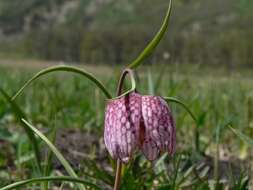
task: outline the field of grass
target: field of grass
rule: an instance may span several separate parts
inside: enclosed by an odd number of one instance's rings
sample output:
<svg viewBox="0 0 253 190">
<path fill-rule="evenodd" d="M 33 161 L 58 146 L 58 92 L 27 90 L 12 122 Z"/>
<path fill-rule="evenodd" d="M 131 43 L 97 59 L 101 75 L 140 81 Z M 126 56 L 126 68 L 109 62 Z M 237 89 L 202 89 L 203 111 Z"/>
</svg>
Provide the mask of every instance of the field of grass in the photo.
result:
<svg viewBox="0 0 253 190">
<path fill-rule="evenodd" d="M 253 150 L 250 146 L 233 133 L 230 127 L 242 132 L 253 139 L 253 71 L 247 70 L 239 70 L 231 73 L 220 67 L 212 68 L 200 66 L 162 65 L 154 66 L 142 67 L 137 74 L 137 90 L 143 94 L 152 94 L 175 97 L 187 104 L 197 119 L 197 124 L 181 106 L 172 102 L 170 104 L 176 121 L 177 135 L 177 150 L 174 157 L 163 156 L 158 160 L 152 163 L 148 162 L 140 153 L 135 158 L 129 165 L 124 167 L 122 181 L 122 189 L 157 189 L 161 190 L 170 189 L 237 189 L 246 189 L 251 186 Z M 113 170 L 114 164 L 105 149 L 103 141 L 104 112 L 106 97 L 89 81 L 84 77 L 64 72 L 51 73 L 39 79 L 27 88 L 22 95 L 17 98 L 15 102 L 24 112 L 28 121 L 43 133 L 57 146 L 64 156 L 71 164 L 80 178 L 99 185 L 105 189 L 111 189 L 113 184 Z M 25 179 L 43 176 L 55 176 L 68 175 L 63 167 L 52 154 L 43 141 L 38 138 L 41 155 L 41 163 L 44 173 L 38 171 L 32 146 L 23 130 L 22 126 L 15 116 L 13 109 L 0 93 L 0 187 Z M 10 62 L 0 65 L 0 87 L 11 96 L 34 74 L 45 66 L 41 64 L 34 64 L 30 67 L 24 64 L 17 64 Z M 117 83 L 120 73 L 120 67 L 94 66 L 80 66 L 95 74 L 105 85 L 110 92 L 115 95 Z M 43 189 L 73 189 L 79 188 L 70 183 L 50 182 L 48 187 L 44 183 Z M 38 189 L 41 184 L 34 184 L 20 189 Z"/>
</svg>

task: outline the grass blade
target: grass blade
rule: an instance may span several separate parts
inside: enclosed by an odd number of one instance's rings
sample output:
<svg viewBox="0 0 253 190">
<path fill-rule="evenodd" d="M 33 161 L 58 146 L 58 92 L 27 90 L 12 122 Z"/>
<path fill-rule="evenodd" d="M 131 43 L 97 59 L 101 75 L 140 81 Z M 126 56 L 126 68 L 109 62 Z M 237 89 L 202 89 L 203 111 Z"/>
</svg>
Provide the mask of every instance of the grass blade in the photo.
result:
<svg viewBox="0 0 253 190">
<path fill-rule="evenodd" d="M 47 177 L 35 178 L 21 181 L 17 182 L 14 183 L 6 186 L 0 189 L 1 190 L 9 190 L 16 189 L 29 184 L 36 183 L 46 182 L 53 181 L 61 181 L 77 183 L 91 187 L 94 189 L 98 190 L 102 190 L 103 189 L 94 184 L 90 182 L 77 178 L 70 177 L 66 176 L 61 176 L 59 177 Z"/>
<path fill-rule="evenodd" d="M 50 172 L 50 171 L 52 167 L 53 152 L 49 149 L 48 149 L 46 158 L 45 165 L 43 173 L 43 176 L 49 176 Z M 51 139 L 51 143 L 52 141 L 54 144 L 56 137 L 56 129 L 54 126 L 52 133 L 50 141 Z M 48 181 L 46 181 L 43 185 L 43 190 L 48 190 Z"/>
<path fill-rule="evenodd" d="M 152 76 L 151 71 L 149 70 L 147 75 L 148 79 L 148 90 L 150 95 L 154 95 L 155 94 L 154 85 L 153 79 Z"/>
<path fill-rule="evenodd" d="M 12 100 L 14 100 L 22 93 L 25 88 L 35 80 L 44 75 L 50 73 L 58 71 L 62 71 L 71 72 L 84 76 L 90 80 L 98 86 L 109 100 L 110 99 L 113 97 L 111 95 L 104 85 L 93 75 L 85 70 L 76 67 L 63 65 L 60 66 L 54 66 L 44 69 L 40 71 L 36 74 L 24 84 L 12 98 Z"/>
<path fill-rule="evenodd" d="M 114 177 L 112 176 L 106 171 L 100 168 L 96 165 L 95 161 L 91 160 L 86 160 L 87 167 L 91 170 L 89 171 L 93 171 L 93 173 L 92 177 L 99 179 L 105 183 L 109 185 L 113 186 L 114 181 Z"/>
<path fill-rule="evenodd" d="M 197 152 L 200 152 L 200 147 L 199 149 L 200 145 L 199 138 L 200 134 L 199 129 L 199 122 L 196 117 L 187 105 L 178 99 L 173 97 L 163 97 L 166 101 L 171 102 L 177 103 L 178 104 L 182 106 L 190 115 L 195 122 L 196 123 L 195 130 L 195 148 Z"/>
<path fill-rule="evenodd" d="M 164 20 L 162 25 L 160 29 L 153 39 L 152 40 L 140 54 L 128 67 L 129 68 L 134 69 L 132 68 L 137 68 L 146 58 L 152 54 L 154 50 L 157 46 L 163 37 L 168 27 L 168 24 L 171 12 L 172 4 L 172 0 L 170 0 L 169 6 Z"/>
<path fill-rule="evenodd" d="M 78 177 L 76 173 L 75 173 L 73 169 L 68 162 L 60 152 L 47 138 L 47 137 L 29 123 L 24 119 L 22 119 L 22 122 L 28 127 L 37 135 L 44 141 L 55 155 L 71 177 L 77 178 Z M 78 186 L 80 190 L 84 190 L 85 188 L 83 186 L 79 184 Z"/>
<path fill-rule="evenodd" d="M 198 121 L 194 114 L 193 113 L 187 105 L 178 99 L 173 97 L 163 97 L 166 101 L 171 102 L 172 102 L 176 103 L 180 105 L 189 113 L 192 118 L 196 123 L 198 126 Z"/>
<path fill-rule="evenodd" d="M 34 134 L 32 130 L 21 122 L 21 124 L 29 139 L 30 140 L 33 147 L 36 159 L 36 163 L 40 173 L 42 173 L 41 160 L 40 152 L 39 149 L 39 145 Z M 11 97 L 2 89 L 0 87 L 0 91 L 1 93 L 9 104 L 10 104 L 11 107 L 17 120 L 20 122 L 22 118 L 26 118 L 26 116 L 24 112 L 21 109 L 15 102 L 11 101 Z"/>
<path fill-rule="evenodd" d="M 242 140 L 251 146 L 253 146 L 253 139 L 252 139 L 241 132 L 237 130 L 230 126 L 228 127 Z"/>
</svg>

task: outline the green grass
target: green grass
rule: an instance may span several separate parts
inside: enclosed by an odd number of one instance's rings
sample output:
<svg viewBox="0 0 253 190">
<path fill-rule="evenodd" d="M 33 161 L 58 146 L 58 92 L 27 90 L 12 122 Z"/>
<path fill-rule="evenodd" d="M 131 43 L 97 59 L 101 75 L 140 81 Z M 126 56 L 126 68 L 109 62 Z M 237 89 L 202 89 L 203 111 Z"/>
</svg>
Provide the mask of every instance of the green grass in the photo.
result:
<svg viewBox="0 0 253 190">
<path fill-rule="evenodd" d="M 170 66 L 161 65 L 144 67 L 137 73 L 138 77 L 137 86 L 138 91 L 144 94 L 155 94 L 165 96 L 172 96 L 178 98 L 188 105 L 197 118 L 199 133 L 199 148 L 201 153 L 195 153 L 196 124 L 183 108 L 176 104 L 170 103 L 176 120 L 177 132 L 177 152 L 174 158 L 163 157 L 155 163 L 149 163 L 139 154 L 132 163 L 124 168 L 122 189 L 150 189 L 155 186 L 160 186 L 156 189 L 178 189 L 182 187 L 197 189 L 211 189 L 212 183 L 214 189 L 223 189 L 227 185 L 234 189 L 244 189 L 250 171 L 245 169 L 247 165 L 252 164 L 250 152 L 250 148 L 233 133 L 227 126 L 229 125 L 252 138 L 253 122 L 253 84 L 252 71 L 246 70 L 240 70 L 230 73 L 222 68 L 211 68 L 199 66 L 176 65 Z M 102 140 L 104 111 L 106 100 L 103 95 L 92 83 L 81 76 L 65 73 L 53 73 L 39 79 L 26 89 L 24 93 L 17 98 L 16 102 L 25 113 L 29 121 L 37 128 L 45 132 L 47 137 L 54 133 L 54 128 L 58 132 L 66 128 L 79 128 L 90 134 L 94 134 Z M 31 144 L 25 135 L 10 106 L 0 94 L 0 187 L 24 179 L 35 177 L 41 177 L 36 168 L 36 164 Z M 112 164 L 109 157 L 100 162 L 95 150 L 97 146 L 90 144 L 91 149 L 81 152 L 90 156 L 81 162 L 82 168 L 76 171 L 78 176 L 93 183 L 99 184 L 106 189 L 110 187 L 113 182 Z M 35 67 L 24 67 L 16 65 L 11 67 L 5 66 L 0 66 L 0 86 L 10 95 L 14 95 L 17 91 L 39 68 Z M 119 76 L 119 68 L 108 68 L 103 66 L 89 67 L 90 71 L 97 75 L 111 93 L 115 95 L 116 89 L 116 82 Z M 211 169 L 206 166 L 201 168 L 200 162 L 206 158 L 202 153 L 211 156 L 213 164 L 215 169 Z M 246 162 L 238 174 L 233 173 L 233 162 L 239 158 Z M 228 163 L 231 163 L 231 170 L 222 169 L 220 160 L 225 160 L 224 151 L 229 155 Z M 228 182 L 224 184 L 215 184 L 214 180 L 219 179 L 218 173 L 226 173 Z M 106 165 L 105 170 L 99 171 L 101 162 Z M 50 175 L 59 175 L 56 170 L 50 170 Z M 39 139 L 41 150 L 47 146 Z M 69 182 L 65 182 L 65 187 L 74 188 Z M 50 187 L 62 184 L 52 182 Z M 45 167 L 45 158 L 41 165 Z M 36 185 L 30 187 L 34 190 Z M 13 164 L 8 163 L 13 160 Z"/>
</svg>

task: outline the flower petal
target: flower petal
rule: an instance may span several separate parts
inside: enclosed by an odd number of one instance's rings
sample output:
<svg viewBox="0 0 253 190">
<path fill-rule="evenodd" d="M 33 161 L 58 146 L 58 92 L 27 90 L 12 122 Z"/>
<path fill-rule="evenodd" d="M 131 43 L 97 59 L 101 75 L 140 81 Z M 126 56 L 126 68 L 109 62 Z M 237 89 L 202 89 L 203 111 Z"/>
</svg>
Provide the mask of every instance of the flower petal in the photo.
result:
<svg viewBox="0 0 253 190">
<path fill-rule="evenodd" d="M 127 163 L 131 157 L 133 152 L 136 150 L 138 142 L 139 130 L 139 126 L 141 115 L 141 96 L 136 93 L 131 93 L 127 95 L 118 99 L 111 100 L 108 104 L 106 109 L 105 120 L 105 125 L 104 136 L 105 144 L 111 156 L 116 159 L 117 158 L 121 159 L 123 162 Z"/>
<path fill-rule="evenodd" d="M 145 139 L 144 143 L 143 141 L 142 149 L 143 153 L 147 159 L 151 161 L 155 160 L 158 156 L 159 154 L 159 150 L 155 142 L 148 136 L 146 136 Z"/>
<path fill-rule="evenodd" d="M 152 143 L 155 143 L 156 145 L 159 149 L 159 151 L 168 151 L 170 155 L 174 153 L 175 148 L 176 138 L 175 131 L 175 127 L 171 112 L 167 104 L 161 97 L 153 96 L 142 96 L 142 113 L 143 119 L 145 126 L 145 132 L 147 137 L 150 137 Z"/>
</svg>

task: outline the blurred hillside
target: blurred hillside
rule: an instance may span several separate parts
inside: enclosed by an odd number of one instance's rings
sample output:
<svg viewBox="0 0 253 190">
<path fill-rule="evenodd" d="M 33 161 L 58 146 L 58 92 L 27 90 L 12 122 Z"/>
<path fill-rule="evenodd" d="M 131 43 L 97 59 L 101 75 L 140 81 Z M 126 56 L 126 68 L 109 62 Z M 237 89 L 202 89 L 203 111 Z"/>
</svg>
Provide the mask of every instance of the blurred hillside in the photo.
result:
<svg viewBox="0 0 253 190">
<path fill-rule="evenodd" d="M 134 58 L 152 37 L 159 27 L 168 5 L 169 0 L 53 0 L 0 0 L 0 57 L 6 57 L 37 58 L 51 60 L 59 60 L 75 62 L 96 63 L 108 63 L 117 64 L 129 62 Z M 253 16 L 252 12 L 253 0 L 175 0 L 169 30 L 164 40 L 150 62 L 158 62 L 208 64 L 216 65 L 223 64 L 233 69 L 236 65 L 253 66 L 253 32 Z"/>
</svg>

